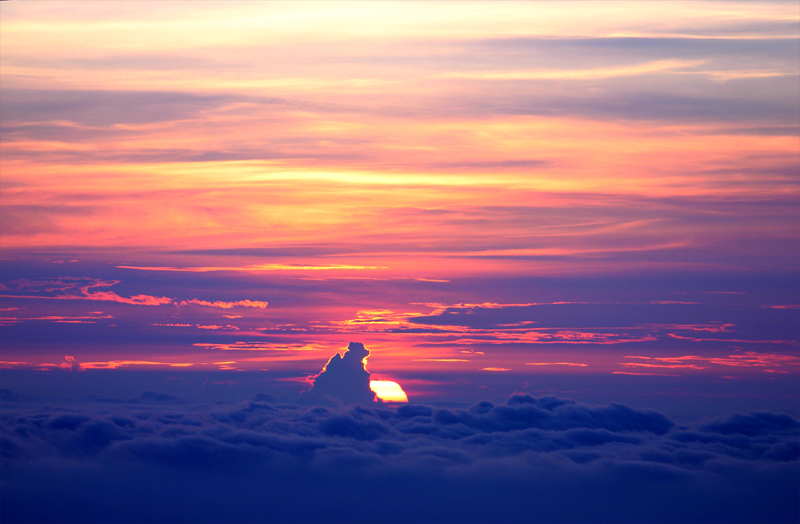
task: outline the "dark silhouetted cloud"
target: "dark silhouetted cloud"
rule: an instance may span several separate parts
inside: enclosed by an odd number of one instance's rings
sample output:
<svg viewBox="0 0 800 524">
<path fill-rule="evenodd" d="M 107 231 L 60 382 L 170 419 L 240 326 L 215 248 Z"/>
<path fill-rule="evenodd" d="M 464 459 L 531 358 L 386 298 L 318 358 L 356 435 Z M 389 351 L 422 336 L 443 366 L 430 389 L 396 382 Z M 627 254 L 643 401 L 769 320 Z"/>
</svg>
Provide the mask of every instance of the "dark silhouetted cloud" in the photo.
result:
<svg viewBox="0 0 800 524">
<path fill-rule="evenodd" d="M 338 353 L 333 355 L 320 373 L 314 379 L 313 387 L 310 393 L 312 397 L 336 399 L 348 403 L 369 403 L 375 401 L 375 394 L 370 388 L 370 374 L 366 369 L 366 362 L 369 352 L 361 342 L 350 342 L 347 349 L 342 356 Z M 343 432 L 347 432 L 346 426 L 349 422 L 342 420 L 339 426 Z M 333 428 L 334 432 L 341 431 Z"/>
</svg>

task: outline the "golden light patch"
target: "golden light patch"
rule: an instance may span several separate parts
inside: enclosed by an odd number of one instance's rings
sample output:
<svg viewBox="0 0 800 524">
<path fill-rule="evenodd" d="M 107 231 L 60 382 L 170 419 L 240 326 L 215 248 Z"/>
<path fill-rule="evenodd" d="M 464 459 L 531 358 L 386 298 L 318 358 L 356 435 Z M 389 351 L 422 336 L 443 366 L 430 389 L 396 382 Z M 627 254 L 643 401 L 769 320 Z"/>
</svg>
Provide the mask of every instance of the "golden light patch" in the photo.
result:
<svg viewBox="0 0 800 524">
<path fill-rule="evenodd" d="M 386 402 L 399 402 L 404 403 L 409 401 L 406 394 L 396 382 L 384 380 L 374 380 L 370 382 L 370 388 L 378 397 L 380 399 Z"/>
</svg>

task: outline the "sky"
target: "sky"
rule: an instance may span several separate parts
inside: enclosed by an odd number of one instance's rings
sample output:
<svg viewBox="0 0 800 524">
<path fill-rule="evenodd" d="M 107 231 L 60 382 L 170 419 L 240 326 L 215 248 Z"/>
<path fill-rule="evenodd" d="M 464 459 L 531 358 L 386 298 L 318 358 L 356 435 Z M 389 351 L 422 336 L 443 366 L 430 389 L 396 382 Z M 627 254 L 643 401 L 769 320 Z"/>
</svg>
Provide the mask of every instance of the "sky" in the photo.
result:
<svg viewBox="0 0 800 524">
<path fill-rule="evenodd" d="M 800 387 L 800 8 L 795 1 L 343 2 L 55 2 L 12 0 L 0 3 L 0 358 L 2 481 L 3 522 L 488 522 L 791 522 L 800 519 L 798 442 Z M 335 369 L 350 369 L 328 390 L 314 381 Z M 210 492 L 223 477 L 231 513 Z M 585 495 L 580 508 L 565 502 Z M 301 503 L 313 491 L 315 505 Z"/>
</svg>

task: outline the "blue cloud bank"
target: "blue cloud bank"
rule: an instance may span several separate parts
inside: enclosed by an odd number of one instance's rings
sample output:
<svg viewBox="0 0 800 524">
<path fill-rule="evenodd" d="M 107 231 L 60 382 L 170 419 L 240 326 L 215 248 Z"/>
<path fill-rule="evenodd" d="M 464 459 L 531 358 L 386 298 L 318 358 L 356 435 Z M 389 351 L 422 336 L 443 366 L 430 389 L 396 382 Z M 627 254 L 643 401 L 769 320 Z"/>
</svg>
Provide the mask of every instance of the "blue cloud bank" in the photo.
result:
<svg viewBox="0 0 800 524">
<path fill-rule="evenodd" d="M 514 394 L 503 405 L 484 401 L 463 409 L 422 405 L 325 407 L 267 402 L 262 395 L 240 404 L 197 405 L 150 393 L 128 402 L 94 402 L 57 409 L 30 404 L 5 390 L 0 435 L 2 446 L 2 522 L 662 522 L 797 522 L 800 517 L 800 422 L 785 414 L 763 413 L 737 414 L 680 427 L 659 412 L 633 409 L 625 405 L 589 406 L 568 399 Z"/>
</svg>

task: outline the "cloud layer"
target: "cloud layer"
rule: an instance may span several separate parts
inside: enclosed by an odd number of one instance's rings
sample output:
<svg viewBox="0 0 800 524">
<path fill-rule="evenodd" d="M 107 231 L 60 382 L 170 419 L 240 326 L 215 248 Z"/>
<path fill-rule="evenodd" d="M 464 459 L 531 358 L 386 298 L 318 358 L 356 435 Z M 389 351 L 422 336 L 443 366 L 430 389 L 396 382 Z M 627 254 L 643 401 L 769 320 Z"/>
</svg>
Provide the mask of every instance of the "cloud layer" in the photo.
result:
<svg viewBox="0 0 800 524">
<path fill-rule="evenodd" d="M 263 395 L 243 404 L 206 406 L 180 404 L 173 396 L 148 393 L 133 401 L 96 404 L 57 410 L 21 404 L 12 392 L 4 390 L 5 406 L 1 428 L 3 468 L 3 521 L 299 522 L 786 522 L 798 519 L 799 422 L 788 415 L 769 413 L 736 414 L 680 427 L 664 415 L 619 404 L 595 407 L 560 398 L 514 394 L 503 405 L 486 401 L 464 408 L 421 405 L 328 407 L 273 403 Z"/>
</svg>

